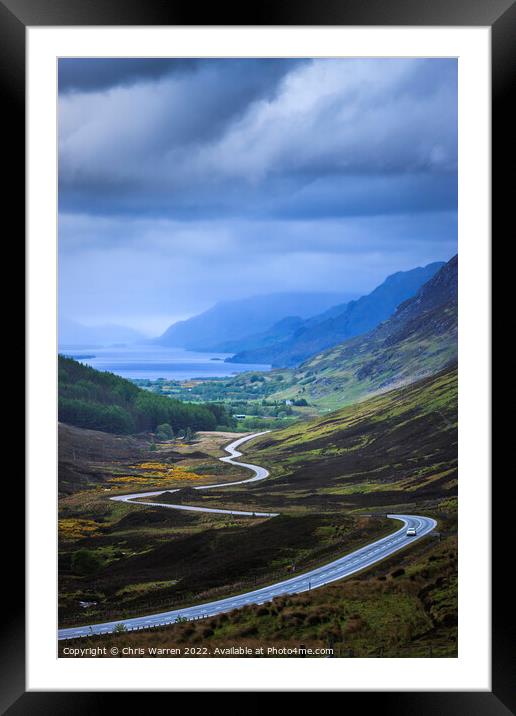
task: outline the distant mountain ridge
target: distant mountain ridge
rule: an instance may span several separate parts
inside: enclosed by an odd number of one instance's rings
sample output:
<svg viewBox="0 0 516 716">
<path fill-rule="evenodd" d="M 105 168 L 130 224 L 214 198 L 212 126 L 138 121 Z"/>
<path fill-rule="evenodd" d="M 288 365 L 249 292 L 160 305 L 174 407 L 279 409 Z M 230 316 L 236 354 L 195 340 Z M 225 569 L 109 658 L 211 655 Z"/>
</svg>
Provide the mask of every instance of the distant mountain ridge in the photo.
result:
<svg viewBox="0 0 516 716">
<path fill-rule="evenodd" d="M 228 342 L 234 343 L 253 335 L 265 332 L 286 317 L 297 317 L 304 319 L 323 312 L 336 303 L 340 303 L 348 298 L 344 293 L 330 293 L 286 292 L 255 296 L 238 300 L 221 302 L 204 312 L 187 320 L 178 322 L 170 326 L 155 342 L 161 345 L 197 351 L 209 351 L 226 352 Z"/>
<path fill-rule="evenodd" d="M 423 285 L 416 295 L 400 304 L 392 316 L 371 331 L 348 340 L 310 358 L 293 372 L 295 384 L 275 397 L 286 398 L 304 397 L 309 401 L 334 407 L 353 402 L 366 395 L 409 383 L 437 372 L 457 362 L 458 300 L 458 256 L 454 257 Z"/>
<path fill-rule="evenodd" d="M 315 320 L 316 317 L 304 320 L 299 316 L 287 316 L 276 323 L 267 330 L 250 336 L 235 340 L 230 340 L 224 343 L 219 344 L 218 348 L 221 352 L 234 353 L 245 350 L 255 350 L 269 345 L 273 345 L 289 337 L 298 329 L 305 325 L 306 321 Z"/>
<path fill-rule="evenodd" d="M 298 365 L 311 356 L 355 336 L 367 332 L 392 315 L 399 304 L 416 294 L 420 287 L 433 276 L 444 266 L 444 262 L 435 262 L 424 267 L 420 267 L 407 271 L 401 271 L 391 275 L 381 284 L 369 294 L 344 304 L 333 306 L 324 313 L 310 318 L 300 324 L 292 324 L 292 331 L 272 342 L 269 337 L 254 349 L 253 344 L 260 343 L 258 336 L 251 336 L 248 340 L 249 347 L 236 353 L 228 362 L 243 363 L 263 363 L 270 364 L 274 367 L 288 367 Z"/>
</svg>

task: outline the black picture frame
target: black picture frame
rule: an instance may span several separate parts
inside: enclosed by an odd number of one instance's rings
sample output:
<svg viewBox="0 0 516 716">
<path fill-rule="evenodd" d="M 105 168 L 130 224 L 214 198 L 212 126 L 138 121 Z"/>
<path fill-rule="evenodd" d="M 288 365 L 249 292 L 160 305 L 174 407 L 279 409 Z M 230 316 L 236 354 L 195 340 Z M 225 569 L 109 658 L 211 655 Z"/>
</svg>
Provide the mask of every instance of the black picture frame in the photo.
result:
<svg viewBox="0 0 516 716">
<path fill-rule="evenodd" d="M 0 0 L 0 80 L 4 102 L 4 166 L 9 167 L 9 212 L 16 221 L 17 250 L 22 254 L 24 244 L 19 226 L 25 214 L 25 28 L 34 26 L 169 25 L 281 25 L 490 26 L 492 33 L 492 235 L 512 225 L 508 216 L 513 204 L 513 183 L 504 180 L 504 166 L 514 166 L 514 149 L 511 140 L 513 117 L 509 111 L 510 96 L 516 72 L 516 5 L 514 0 L 324 0 L 269 0 L 237 7 L 215 3 L 202 8 L 195 4 L 180 4 L 167 0 Z M 500 716 L 516 712 L 516 654 L 509 628 L 513 611 L 511 588 L 503 584 L 504 545 L 510 544 L 511 504 L 506 498 L 505 487 L 493 485 L 493 503 L 496 528 L 493 535 L 492 692 L 388 692 L 346 693 L 343 708 L 350 708 L 352 698 L 361 709 L 378 708 L 387 713 L 448 716 L 462 714 Z M 0 709 L 11 716 L 26 714 L 63 714 L 102 713 L 123 694 L 64 692 L 25 692 L 24 542 L 18 526 L 17 536 L 4 551 L 4 573 L 9 573 L 9 590 L 4 589 L 4 622 L 0 635 L 1 659 Z M 131 693 L 133 709 L 141 697 Z"/>
</svg>

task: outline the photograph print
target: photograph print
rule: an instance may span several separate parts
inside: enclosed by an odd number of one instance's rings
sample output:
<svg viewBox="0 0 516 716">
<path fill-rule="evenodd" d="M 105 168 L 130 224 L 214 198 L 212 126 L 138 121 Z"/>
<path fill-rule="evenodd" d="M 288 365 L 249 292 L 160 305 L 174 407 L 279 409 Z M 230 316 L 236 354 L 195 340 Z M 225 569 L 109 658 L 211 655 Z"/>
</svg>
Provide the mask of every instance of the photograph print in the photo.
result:
<svg viewBox="0 0 516 716">
<path fill-rule="evenodd" d="M 58 375 L 59 379 L 58 474 L 58 657 L 179 658 L 456 658 L 458 638 L 457 243 L 457 59 L 432 58 L 159 58 L 61 58 L 58 62 Z"/>
</svg>

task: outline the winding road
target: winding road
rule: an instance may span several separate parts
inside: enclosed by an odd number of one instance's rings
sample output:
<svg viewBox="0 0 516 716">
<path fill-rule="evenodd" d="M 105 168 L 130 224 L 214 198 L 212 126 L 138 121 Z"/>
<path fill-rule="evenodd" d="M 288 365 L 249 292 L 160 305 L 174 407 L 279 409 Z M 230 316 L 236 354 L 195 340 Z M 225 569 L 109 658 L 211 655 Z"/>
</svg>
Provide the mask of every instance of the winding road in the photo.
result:
<svg viewBox="0 0 516 716">
<path fill-rule="evenodd" d="M 143 504 L 155 507 L 157 506 L 180 510 L 195 511 L 226 514 L 261 517 L 277 517 L 279 513 L 241 511 L 215 508 L 199 507 L 176 504 L 154 502 L 145 502 L 141 498 L 160 495 L 166 492 L 171 493 L 178 492 L 180 488 L 169 490 L 162 490 L 153 492 L 129 494 L 110 498 L 111 500 L 116 501 L 131 502 L 138 499 L 138 504 Z M 255 473 L 253 477 L 246 479 L 229 483 L 221 483 L 210 485 L 196 486 L 192 489 L 199 490 L 204 490 L 224 487 L 244 484 L 263 480 L 269 476 L 269 471 L 260 466 L 238 462 L 234 459 L 243 455 L 236 448 L 251 439 L 265 434 L 271 431 L 264 431 L 237 439 L 225 448 L 230 455 L 220 458 L 220 461 L 228 463 L 249 469 Z"/>
<path fill-rule="evenodd" d="M 395 532 L 322 566 L 274 584 L 239 595 L 202 604 L 139 617 L 77 627 L 58 629 L 58 638 L 62 640 L 112 632 L 118 624 L 123 624 L 127 631 L 145 629 L 173 623 L 179 620 L 194 620 L 213 616 L 249 605 L 259 605 L 279 596 L 309 591 L 344 578 L 369 567 L 410 545 L 431 532 L 437 524 L 434 519 L 422 516 L 389 514 L 389 518 L 402 522 L 402 527 Z M 250 516 L 275 517 L 279 513 L 253 512 L 169 504 L 156 502 L 146 502 L 141 499 L 167 492 L 172 493 L 178 490 L 161 490 L 161 491 L 118 496 L 109 499 L 116 501 L 132 502 L 137 499 L 139 504 L 175 509 Z M 243 454 L 235 449 L 244 443 L 269 431 L 241 437 L 225 448 L 229 455 L 220 459 L 221 461 L 247 468 L 254 473 L 253 477 L 235 482 L 194 487 L 198 490 L 218 488 L 258 481 L 269 477 L 269 472 L 261 466 L 239 462 L 235 459 Z M 416 536 L 406 536 L 408 528 L 416 528 Z"/>
</svg>

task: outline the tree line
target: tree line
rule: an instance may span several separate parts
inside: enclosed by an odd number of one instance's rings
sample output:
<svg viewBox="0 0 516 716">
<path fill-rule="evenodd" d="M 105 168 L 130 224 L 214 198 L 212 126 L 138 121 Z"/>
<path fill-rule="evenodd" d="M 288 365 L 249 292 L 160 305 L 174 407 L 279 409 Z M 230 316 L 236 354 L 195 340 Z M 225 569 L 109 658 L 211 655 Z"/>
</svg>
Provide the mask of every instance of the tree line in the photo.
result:
<svg viewBox="0 0 516 716">
<path fill-rule="evenodd" d="M 179 400 L 153 394 L 137 387 L 130 381 L 108 372 L 101 372 L 74 360 L 60 355 L 58 359 L 59 411 L 59 421 L 80 427 L 113 433 L 128 434 L 148 431 L 153 432 L 161 425 L 168 424 L 175 433 L 188 430 L 213 430 L 219 427 L 232 427 L 235 421 L 223 405 L 211 403 L 201 404 L 184 403 Z"/>
</svg>

